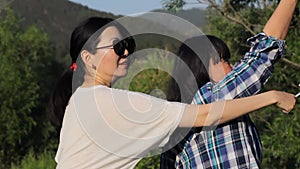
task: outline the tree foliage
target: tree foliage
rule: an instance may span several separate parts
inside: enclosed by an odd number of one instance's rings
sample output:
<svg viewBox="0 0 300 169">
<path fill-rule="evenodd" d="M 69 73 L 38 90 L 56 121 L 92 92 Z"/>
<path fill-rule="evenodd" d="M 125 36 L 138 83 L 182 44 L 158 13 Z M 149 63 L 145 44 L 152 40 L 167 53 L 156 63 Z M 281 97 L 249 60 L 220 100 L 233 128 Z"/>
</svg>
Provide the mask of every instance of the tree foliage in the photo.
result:
<svg viewBox="0 0 300 169">
<path fill-rule="evenodd" d="M 45 151 L 41 153 L 38 155 L 35 154 L 33 150 L 30 150 L 28 154 L 24 157 L 18 165 L 13 164 L 11 167 L 11 169 L 54 169 L 56 165 L 56 163 L 53 158 L 55 155 L 53 151 Z"/>
<path fill-rule="evenodd" d="M 224 40 L 230 48 L 232 55 L 232 62 L 237 61 L 249 48 L 246 39 L 262 31 L 264 25 L 280 1 L 274 0 L 269 1 L 247 0 L 208 0 L 204 1 L 198 0 L 194 0 L 199 3 L 208 3 L 207 14 L 208 24 L 205 32 L 208 34 L 213 34 Z M 255 122 L 257 126 L 261 136 L 263 144 L 263 168 L 300 168 L 299 140 L 300 128 L 299 105 L 296 106 L 292 114 L 288 115 L 283 114 L 279 109 L 273 106 L 262 109 L 252 114 L 252 118 Z M 300 30 L 300 3 L 295 11 L 286 41 L 287 45 L 287 54 L 285 58 L 275 65 L 275 72 L 263 90 L 269 90 L 274 89 L 281 90 L 297 94 L 300 90 L 298 86 L 300 82 L 300 48 L 299 50 L 300 40 L 299 32 Z M 180 0 L 181 2 L 177 5 L 171 0 L 168 3 L 173 4 L 173 8 L 183 8 L 182 4 L 186 4 L 184 0 Z M 167 5 L 163 5 L 169 9 Z"/>
<path fill-rule="evenodd" d="M 45 110 L 45 106 L 48 99 L 49 89 L 44 88 L 52 84 L 48 81 L 52 77 L 47 75 L 46 68 L 54 64 L 51 54 L 51 45 L 46 34 L 42 32 L 34 26 L 29 27 L 25 29 L 21 29 L 19 25 L 19 21 L 11 10 L 7 9 L 1 11 L 0 26 L 0 94 L 0 128 L 1 132 L 0 137 L 0 168 L 7 168 L 11 163 L 15 163 L 21 159 L 31 148 L 37 151 L 45 148 L 54 141 L 49 140 L 54 131 L 48 122 Z"/>
<path fill-rule="evenodd" d="M 163 0 L 162 3 L 163 3 L 163 7 L 168 10 L 174 12 L 179 10 L 183 8 L 182 7 L 187 3 L 185 1 L 181 0 Z"/>
</svg>

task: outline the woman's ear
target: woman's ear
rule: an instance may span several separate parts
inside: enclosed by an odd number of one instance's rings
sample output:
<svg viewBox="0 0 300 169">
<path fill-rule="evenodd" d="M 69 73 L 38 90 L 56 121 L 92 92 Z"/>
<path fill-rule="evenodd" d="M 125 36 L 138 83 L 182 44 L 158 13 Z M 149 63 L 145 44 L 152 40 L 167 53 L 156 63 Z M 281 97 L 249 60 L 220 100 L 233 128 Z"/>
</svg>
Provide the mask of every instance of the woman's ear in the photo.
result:
<svg viewBox="0 0 300 169">
<path fill-rule="evenodd" d="M 87 65 L 91 67 L 92 67 L 93 63 L 92 62 L 92 57 L 93 57 L 91 53 L 86 50 L 83 50 L 80 54 L 81 58 L 85 65 Z"/>
</svg>

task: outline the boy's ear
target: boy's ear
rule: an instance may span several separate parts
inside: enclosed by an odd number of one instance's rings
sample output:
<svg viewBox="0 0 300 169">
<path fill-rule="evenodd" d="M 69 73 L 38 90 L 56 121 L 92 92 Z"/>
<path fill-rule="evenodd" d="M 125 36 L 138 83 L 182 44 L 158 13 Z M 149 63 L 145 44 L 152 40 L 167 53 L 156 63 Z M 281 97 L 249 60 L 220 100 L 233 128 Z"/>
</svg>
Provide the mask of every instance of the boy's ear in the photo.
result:
<svg viewBox="0 0 300 169">
<path fill-rule="evenodd" d="M 91 67 L 92 67 L 92 63 L 93 65 L 92 60 L 92 54 L 86 50 L 83 50 L 80 54 L 80 56 L 83 62 L 87 65 Z"/>
</svg>

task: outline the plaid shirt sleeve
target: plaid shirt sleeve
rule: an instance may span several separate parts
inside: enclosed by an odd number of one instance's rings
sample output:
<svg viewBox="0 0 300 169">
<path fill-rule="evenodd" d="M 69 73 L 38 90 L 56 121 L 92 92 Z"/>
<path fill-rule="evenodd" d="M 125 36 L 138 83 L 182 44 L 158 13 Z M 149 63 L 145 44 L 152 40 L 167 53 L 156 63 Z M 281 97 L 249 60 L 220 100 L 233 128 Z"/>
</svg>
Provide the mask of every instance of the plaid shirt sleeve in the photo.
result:
<svg viewBox="0 0 300 169">
<path fill-rule="evenodd" d="M 277 39 L 273 37 L 267 36 L 263 33 L 259 34 L 246 40 L 252 45 L 250 51 L 245 54 L 241 60 L 225 78 L 216 84 L 213 85 L 212 82 L 209 82 L 205 85 L 200 88 L 195 95 L 193 101 L 194 104 L 201 104 L 210 103 L 214 101 L 230 99 L 248 96 L 258 93 L 262 87 L 269 79 L 273 71 L 273 64 L 277 62 L 285 53 L 285 41 Z"/>
</svg>

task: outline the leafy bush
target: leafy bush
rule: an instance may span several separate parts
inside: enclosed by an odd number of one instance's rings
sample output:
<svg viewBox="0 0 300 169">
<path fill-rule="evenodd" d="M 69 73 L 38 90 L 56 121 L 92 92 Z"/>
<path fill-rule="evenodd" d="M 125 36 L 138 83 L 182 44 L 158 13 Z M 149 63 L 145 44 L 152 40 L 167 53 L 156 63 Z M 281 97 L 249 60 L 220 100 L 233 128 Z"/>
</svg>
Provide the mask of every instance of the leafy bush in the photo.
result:
<svg viewBox="0 0 300 169">
<path fill-rule="evenodd" d="M 147 55 L 135 59 L 134 63 L 129 69 L 127 77 L 122 78 L 116 82 L 113 87 L 127 89 L 134 91 L 142 92 L 148 94 L 161 98 L 165 99 L 165 95 L 167 87 L 167 84 L 170 78 L 170 74 L 172 73 L 174 61 L 174 57 L 163 51 L 159 49 L 154 50 L 154 51 Z"/>
<path fill-rule="evenodd" d="M 143 158 L 138 164 L 135 168 L 136 169 L 156 169 L 160 168 L 160 155 L 155 155 L 155 156 Z"/>
<path fill-rule="evenodd" d="M 11 169 L 54 169 L 56 165 L 56 163 L 54 160 L 54 153 L 51 151 L 45 151 L 41 154 L 37 155 L 31 150 L 22 160 L 19 165 L 12 165 Z"/>
<path fill-rule="evenodd" d="M 46 34 L 42 32 L 34 26 L 23 29 L 19 27 L 19 21 L 10 9 L 1 11 L 0 30 L 0 94 L 0 128 L 1 132 L 0 139 L 0 168 L 7 168 L 11 163 L 15 163 L 21 159 L 21 157 L 28 153 L 29 149 L 33 148 L 34 150 L 38 151 L 53 143 L 50 139 L 54 134 L 54 128 L 49 125 L 45 111 L 46 97 L 50 90 L 44 87 L 52 84 L 47 80 L 51 80 L 51 76 L 47 76 L 46 70 L 51 63 L 51 45 Z"/>
</svg>

